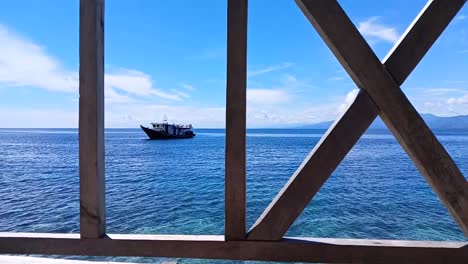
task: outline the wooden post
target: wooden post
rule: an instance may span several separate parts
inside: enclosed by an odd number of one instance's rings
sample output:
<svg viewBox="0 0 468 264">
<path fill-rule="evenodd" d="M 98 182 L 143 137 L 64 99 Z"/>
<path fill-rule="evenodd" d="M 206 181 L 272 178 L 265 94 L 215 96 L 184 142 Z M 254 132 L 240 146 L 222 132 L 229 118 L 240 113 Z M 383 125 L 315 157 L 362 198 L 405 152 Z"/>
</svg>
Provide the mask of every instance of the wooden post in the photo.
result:
<svg viewBox="0 0 468 264">
<path fill-rule="evenodd" d="M 104 236 L 106 227 L 105 208 L 105 186 L 104 163 L 104 0 L 80 0 L 80 52 L 79 91 L 80 95 L 79 102 L 79 164 L 80 186 L 80 233 L 82 238 L 96 238 Z"/>
<path fill-rule="evenodd" d="M 225 240 L 242 240 L 246 238 L 246 134 L 246 80 L 247 46 L 247 16 L 248 0 L 228 0 L 227 43 L 227 83 L 226 114 L 226 137 L 225 160 Z"/>
</svg>

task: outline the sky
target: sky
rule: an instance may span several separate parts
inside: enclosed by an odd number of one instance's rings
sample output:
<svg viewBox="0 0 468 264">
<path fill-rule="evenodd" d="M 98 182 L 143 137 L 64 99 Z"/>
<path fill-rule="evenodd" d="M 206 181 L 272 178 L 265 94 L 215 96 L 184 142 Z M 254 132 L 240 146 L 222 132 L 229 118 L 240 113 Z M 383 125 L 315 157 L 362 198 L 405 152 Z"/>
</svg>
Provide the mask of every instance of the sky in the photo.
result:
<svg viewBox="0 0 468 264">
<path fill-rule="evenodd" d="M 192 123 L 196 128 L 221 128 L 225 126 L 226 52 L 226 1 L 220 0 L 193 1 L 189 0 L 107 0 L 105 10 L 105 127 L 131 128 L 162 120 L 165 114 L 171 123 Z M 357 88 L 330 51 L 292 0 L 249 0 L 248 37 L 247 126 L 251 128 L 268 127 L 282 127 L 334 120 L 356 96 Z M 79 58 L 78 50 L 79 0 L 17 0 L 2 2 L 0 10 L 0 127 L 78 127 L 78 80 Z M 418 111 L 443 116 L 468 115 L 468 5 L 465 5 L 404 84 L 402 88 Z M 376 1 L 372 0 L 344 0 L 339 2 L 380 59 L 384 57 L 427 2 L 423 0 Z"/>
</svg>

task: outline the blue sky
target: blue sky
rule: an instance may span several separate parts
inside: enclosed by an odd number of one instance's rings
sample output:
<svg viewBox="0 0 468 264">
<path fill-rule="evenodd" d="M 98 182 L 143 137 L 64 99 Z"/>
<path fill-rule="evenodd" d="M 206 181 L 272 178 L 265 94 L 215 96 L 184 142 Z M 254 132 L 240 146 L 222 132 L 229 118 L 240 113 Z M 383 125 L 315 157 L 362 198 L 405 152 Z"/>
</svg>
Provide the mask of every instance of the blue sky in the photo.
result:
<svg viewBox="0 0 468 264">
<path fill-rule="evenodd" d="M 105 44 L 106 90 L 106 127 L 133 127 L 153 121 L 160 121 L 165 114 L 172 122 L 189 122 L 198 127 L 224 127 L 226 48 L 226 1 L 218 0 L 191 1 L 159 0 L 107 0 L 106 5 Z M 248 127 L 278 127 L 292 124 L 312 123 L 335 119 L 356 93 L 356 87 L 292 0 L 249 0 L 248 61 Z M 78 118 L 78 0 L 54 0 L 50 1 L 18 0 L 2 2 L 0 12 L 0 127 L 76 127 Z M 468 114 L 468 8 L 465 6 L 402 87 L 419 112 L 446 116 Z M 426 3 L 422 0 L 403 1 L 344 0 L 340 2 L 380 59 L 384 57 Z"/>
</svg>

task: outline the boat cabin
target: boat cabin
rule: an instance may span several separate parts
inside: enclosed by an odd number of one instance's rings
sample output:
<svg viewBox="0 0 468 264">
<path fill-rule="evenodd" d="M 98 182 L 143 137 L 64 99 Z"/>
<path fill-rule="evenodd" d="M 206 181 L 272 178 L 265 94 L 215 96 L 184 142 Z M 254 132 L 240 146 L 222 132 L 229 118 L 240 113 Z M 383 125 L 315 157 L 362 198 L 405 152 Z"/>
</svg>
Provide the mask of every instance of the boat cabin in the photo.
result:
<svg viewBox="0 0 468 264">
<path fill-rule="evenodd" d="M 188 131 L 192 131 L 193 126 L 190 124 L 186 125 L 178 124 L 169 124 L 165 122 L 161 123 L 151 123 L 153 131 L 157 131 L 168 135 L 186 135 Z"/>
</svg>

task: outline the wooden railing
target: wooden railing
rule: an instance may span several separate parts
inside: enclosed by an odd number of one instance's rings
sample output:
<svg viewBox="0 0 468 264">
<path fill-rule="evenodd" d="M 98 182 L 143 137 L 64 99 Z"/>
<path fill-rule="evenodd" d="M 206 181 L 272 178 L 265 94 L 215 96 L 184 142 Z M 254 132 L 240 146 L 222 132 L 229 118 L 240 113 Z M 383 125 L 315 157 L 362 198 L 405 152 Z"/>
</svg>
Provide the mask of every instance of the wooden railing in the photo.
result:
<svg viewBox="0 0 468 264">
<path fill-rule="evenodd" d="M 407 241 L 319 238 L 283 238 L 284 234 L 377 116 L 381 117 L 464 232 L 468 234 L 468 184 L 454 162 L 421 118 L 399 87 L 409 75 L 467 0 L 433 0 L 428 3 L 382 63 L 377 58 L 336 0 L 295 0 L 298 5 L 360 89 L 358 96 L 345 112 L 332 126 L 250 230 L 246 232 L 246 157 L 245 153 L 246 109 L 247 6 L 247 0 L 228 0 L 226 136 L 225 185 L 225 236 L 106 234 L 104 150 L 104 0 L 80 0 L 80 107 L 79 111 L 80 227 L 80 234 L 0 233 L 0 254 L 52 254 L 75 255 L 163 257 L 345 263 L 468 263 L 468 242 Z"/>
</svg>

